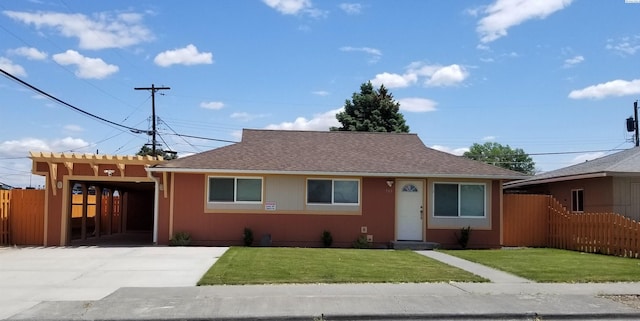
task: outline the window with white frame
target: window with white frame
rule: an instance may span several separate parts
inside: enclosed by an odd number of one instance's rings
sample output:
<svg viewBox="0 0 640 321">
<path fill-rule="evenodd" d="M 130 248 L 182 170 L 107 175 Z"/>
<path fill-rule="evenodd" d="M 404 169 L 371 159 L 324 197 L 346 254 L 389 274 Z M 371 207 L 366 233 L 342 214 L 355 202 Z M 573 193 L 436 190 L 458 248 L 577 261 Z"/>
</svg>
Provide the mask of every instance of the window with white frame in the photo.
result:
<svg viewBox="0 0 640 321">
<path fill-rule="evenodd" d="M 214 202 L 233 203 L 237 202 L 246 203 L 258 203 L 262 202 L 262 178 L 232 177 L 209 177 L 208 190 L 208 202 Z"/>
<path fill-rule="evenodd" d="M 571 191 L 572 195 L 571 200 L 571 210 L 574 212 L 583 212 L 584 210 L 584 190 L 582 189 L 575 189 Z"/>
<path fill-rule="evenodd" d="M 433 194 L 433 215 L 439 217 L 485 217 L 486 199 L 486 185 L 475 183 L 434 183 Z"/>
<path fill-rule="evenodd" d="M 355 205 L 359 204 L 359 180 L 343 179 L 307 179 L 307 204 L 340 204 Z"/>
</svg>

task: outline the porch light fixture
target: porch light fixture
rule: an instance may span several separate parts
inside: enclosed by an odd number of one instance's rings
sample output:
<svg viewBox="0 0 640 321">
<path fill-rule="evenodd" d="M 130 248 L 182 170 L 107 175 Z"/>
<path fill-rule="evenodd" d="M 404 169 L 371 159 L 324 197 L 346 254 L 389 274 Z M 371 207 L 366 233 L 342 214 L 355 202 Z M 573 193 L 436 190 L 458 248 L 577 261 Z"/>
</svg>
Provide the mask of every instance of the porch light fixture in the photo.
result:
<svg viewBox="0 0 640 321">
<path fill-rule="evenodd" d="M 394 183 L 394 180 L 390 179 L 389 178 L 386 182 L 386 183 L 388 187 L 392 187 Z"/>
</svg>

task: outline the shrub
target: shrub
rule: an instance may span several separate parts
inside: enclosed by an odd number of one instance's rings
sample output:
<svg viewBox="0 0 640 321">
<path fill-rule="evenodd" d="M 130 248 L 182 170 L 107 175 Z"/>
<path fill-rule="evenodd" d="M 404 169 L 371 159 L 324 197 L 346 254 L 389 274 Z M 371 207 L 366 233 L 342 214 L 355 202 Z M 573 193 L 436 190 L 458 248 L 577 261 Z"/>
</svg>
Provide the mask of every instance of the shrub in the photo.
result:
<svg viewBox="0 0 640 321">
<path fill-rule="evenodd" d="M 185 232 L 178 232 L 174 234 L 174 235 L 170 240 L 170 245 L 173 246 L 186 246 L 190 245 L 191 241 L 191 237 L 189 233 Z"/>
<path fill-rule="evenodd" d="M 251 246 L 253 243 L 254 238 L 253 237 L 253 231 L 249 228 L 244 227 L 243 238 L 243 242 L 245 246 Z"/>
<path fill-rule="evenodd" d="M 333 241 L 332 235 L 331 235 L 330 231 L 326 230 L 325 229 L 322 233 L 322 237 L 321 237 L 324 247 L 329 247 L 332 245 Z"/>
<path fill-rule="evenodd" d="M 365 235 L 361 235 L 352 243 L 353 248 L 360 249 L 365 249 L 370 247 L 370 245 L 367 240 L 367 238 Z"/>
<path fill-rule="evenodd" d="M 458 243 L 462 248 L 462 249 L 466 249 L 469 241 L 471 229 L 469 225 L 468 227 L 465 227 L 461 228 L 460 233 L 459 235 L 456 234 L 457 241 Z"/>
</svg>

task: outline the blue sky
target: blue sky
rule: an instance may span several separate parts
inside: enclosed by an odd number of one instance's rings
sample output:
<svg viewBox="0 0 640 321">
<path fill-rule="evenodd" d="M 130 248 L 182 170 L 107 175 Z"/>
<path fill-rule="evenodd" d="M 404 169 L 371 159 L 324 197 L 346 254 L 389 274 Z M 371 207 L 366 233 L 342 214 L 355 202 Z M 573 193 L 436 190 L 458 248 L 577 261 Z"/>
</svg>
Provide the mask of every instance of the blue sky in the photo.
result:
<svg viewBox="0 0 640 321">
<path fill-rule="evenodd" d="M 167 86 L 172 89 L 159 91 L 155 101 L 162 144 L 184 156 L 229 144 L 224 142 L 181 137 L 175 133 L 238 142 L 242 128 L 324 130 L 336 125 L 335 114 L 364 81 L 385 85 L 398 100 L 408 125 L 430 147 L 459 154 L 473 144 L 493 141 L 530 152 L 540 171 L 547 171 L 608 154 L 610 150 L 633 147 L 623 121 L 633 113 L 633 103 L 640 95 L 640 4 L 627 0 L 552 0 L 430 1 L 416 0 L 359 2 L 296 0 L 194 1 L 92 1 L 60 0 L 16 1 L 0 0 L 0 69 L 72 105 L 122 125 L 148 130 L 151 108 L 150 93 L 133 87 Z M 29 151 L 75 152 L 127 155 L 136 153 L 149 137 L 92 119 L 31 91 L 5 76 L 0 81 L 0 181 L 15 186 L 43 185 L 43 178 L 30 175 Z"/>
</svg>

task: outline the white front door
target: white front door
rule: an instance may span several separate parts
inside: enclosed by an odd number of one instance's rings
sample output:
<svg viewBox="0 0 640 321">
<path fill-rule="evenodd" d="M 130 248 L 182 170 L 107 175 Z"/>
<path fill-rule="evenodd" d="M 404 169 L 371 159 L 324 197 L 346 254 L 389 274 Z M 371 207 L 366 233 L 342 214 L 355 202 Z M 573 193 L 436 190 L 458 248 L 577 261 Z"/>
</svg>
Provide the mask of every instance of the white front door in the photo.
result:
<svg viewBox="0 0 640 321">
<path fill-rule="evenodd" d="M 397 205 L 397 240 L 423 241 L 423 236 L 424 217 L 423 200 L 425 194 L 424 189 L 424 182 L 420 180 L 398 180 L 396 185 Z"/>
</svg>

